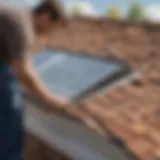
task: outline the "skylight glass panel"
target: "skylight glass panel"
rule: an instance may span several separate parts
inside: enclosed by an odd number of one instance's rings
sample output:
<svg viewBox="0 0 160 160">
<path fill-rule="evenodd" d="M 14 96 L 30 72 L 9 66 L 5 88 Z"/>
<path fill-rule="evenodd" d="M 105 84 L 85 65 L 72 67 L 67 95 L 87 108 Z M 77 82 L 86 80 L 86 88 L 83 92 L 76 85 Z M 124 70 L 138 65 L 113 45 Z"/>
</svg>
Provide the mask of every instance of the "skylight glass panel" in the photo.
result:
<svg viewBox="0 0 160 160">
<path fill-rule="evenodd" d="M 114 60 L 108 59 L 101 59 L 92 57 L 84 56 L 75 53 L 71 53 L 63 51 L 51 50 L 45 50 L 40 53 L 35 55 L 32 60 L 33 65 L 38 75 L 47 88 L 54 94 L 58 96 L 62 96 L 67 98 L 71 100 L 83 96 L 84 93 L 86 96 L 97 90 L 98 90 L 102 83 L 104 85 L 110 83 L 110 81 L 114 81 L 114 77 L 116 80 L 122 76 L 124 76 L 124 73 L 128 71 L 128 68 L 126 71 L 126 65 L 124 65 L 124 63 Z"/>
</svg>

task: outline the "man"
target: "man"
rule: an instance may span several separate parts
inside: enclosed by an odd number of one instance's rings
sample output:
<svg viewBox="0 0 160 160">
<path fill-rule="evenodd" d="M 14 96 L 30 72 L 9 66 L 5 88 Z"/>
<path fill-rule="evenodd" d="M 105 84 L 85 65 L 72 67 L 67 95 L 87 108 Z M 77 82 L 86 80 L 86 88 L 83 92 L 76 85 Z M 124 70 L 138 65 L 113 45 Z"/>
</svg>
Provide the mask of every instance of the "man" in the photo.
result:
<svg viewBox="0 0 160 160">
<path fill-rule="evenodd" d="M 52 25 L 53 23 L 51 22 L 55 22 L 55 21 L 57 22 L 53 24 L 56 25 L 58 21 L 59 22 L 64 22 L 64 15 L 62 13 L 60 6 L 57 6 L 53 7 L 53 3 L 52 5 L 51 1 L 44 1 L 44 2 L 40 4 L 36 7 L 35 7 L 33 11 L 33 15 L 35 23 L 34 22 L 37 31 L 43 32 L 45 30 L 49 29 Z M 57 2 L 56 3 L 57 5 Z"/>
<path fill-rule="evenodd" d="M 22 84 L 26 89 L 40 97 L 44 101 L 48 107 L 61 109 L 67 105 L 66 101 L 55 97 L 46 90 L 43 85 L 39 80 L 34 72 L 30 61 L 27 55 L 28 49 L 31 47 L 33 40 L 32 24 L 31 21 L 30 16 L 23 12 L 18 9 L 6 6 L 1 6 L 0 11 L 0 160 L 20 160 L 22 155 L 22 121 L 23 117 L 22 110 L 22 106 L 19 87 L 18 82 Z M 58 23 L 58 16 L 57 21 Z"/>
</svg>

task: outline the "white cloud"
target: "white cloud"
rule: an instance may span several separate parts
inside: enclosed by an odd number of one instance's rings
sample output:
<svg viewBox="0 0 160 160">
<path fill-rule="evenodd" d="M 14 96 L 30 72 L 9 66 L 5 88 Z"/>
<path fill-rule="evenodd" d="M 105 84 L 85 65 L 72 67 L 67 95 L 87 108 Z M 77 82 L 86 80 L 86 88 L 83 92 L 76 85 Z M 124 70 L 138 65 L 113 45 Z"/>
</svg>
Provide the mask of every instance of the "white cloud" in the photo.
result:
<svg viewBox="0 0 160 160">
<path fill-rule="evenodd" d="M 78 1 L 76 2 L 70 2 L 66 4 L 66 8 L 68 13 L 71 14 L 72 10 L 72 9 L 74 6 L 79 7 L 82 11 L 82 15 L 89 16 L 96 16 L 97 14 L 97 13 L 94 8 L 94 7 L 90 1 L 85 2 L 87 1 Z"/>
<path fill-rule="evenodd" d="M 40 3 L 40 0 L 24 0 L 27 4 L 27 5 L 31 6 L 31 7 L 36 5 L 36 4 Z"/>
<path fill-rule="evenodd" d="M 150 5 L 146 7 L 146 11 L 147 17 L 148 17 L 150 21 L 160 21 L 160 4 L 153 4 L 151 5 Z"/>
</svg>

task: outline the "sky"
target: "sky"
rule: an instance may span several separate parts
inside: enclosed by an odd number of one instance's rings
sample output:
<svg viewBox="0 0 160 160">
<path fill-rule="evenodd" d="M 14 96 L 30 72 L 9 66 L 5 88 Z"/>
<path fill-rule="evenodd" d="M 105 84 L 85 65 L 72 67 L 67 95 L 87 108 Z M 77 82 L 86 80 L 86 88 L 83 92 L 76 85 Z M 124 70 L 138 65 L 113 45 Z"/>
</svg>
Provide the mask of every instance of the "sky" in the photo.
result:
<svg viewBox="0 0 160 160">
<path fill-rule="evenodd" d="M 70 11 L 70 8 L 72 8 L 72 6 L 77 5 L 81 7 L 82 8 L 85 15 L 94 16 L 100 15 L 104 15 L 106 11 L 109 6 L 114 5 L 119 8 L 123 12 L 121 13 L 125 13 L 129 7 L 130 3 L 134 0 L 57 0 L 59 1 L 63 4 L 64 8 L 68 11 Z M 145 9 L 146 12 L 150 20 L 160 21 L 160 0 L 136 0 L 140 2 Z M 29 6 L 32 5 L 36 4 L 38 2 L 42 0 L 8 0 L 7 2 L 11 3 L 16 3 L 23 4 L 23 6 L 25 1 L 25 5 L 28 4 Z M 6 1 L 7 0 L 0 0 L 0 2 Z"/>
<path fill-rule="evenodd" d="M 129 6 L 132 1 L 133 0 L 61 0 L 65 7 L 69 8 L 70 7 L 76 4 L 80 5 L 81 6 L 85 9 L 87 14 L 93 15 L 98 14 L 104 14 L 108 7 L 112 5 L 114 5 L 119 8 L 120 8 L 123 13 L 125 13 L 129 7 Z M 160 0 L 139 0 L 139 1 L 145 9 L 147 13 L 147 15 L 151 18 L 149 19 L 156 20 L 160 20 Z"/>
</svg>

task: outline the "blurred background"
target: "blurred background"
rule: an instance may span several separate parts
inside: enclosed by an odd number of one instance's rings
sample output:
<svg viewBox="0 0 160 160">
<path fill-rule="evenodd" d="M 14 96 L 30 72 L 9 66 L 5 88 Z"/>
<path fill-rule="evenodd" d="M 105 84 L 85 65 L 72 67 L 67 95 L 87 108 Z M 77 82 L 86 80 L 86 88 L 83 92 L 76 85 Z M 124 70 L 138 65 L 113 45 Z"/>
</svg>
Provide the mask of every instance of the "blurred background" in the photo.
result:
<svg viewBox="0 0 160 160">
<path fill-rule="evenodd" d="M 134 19 L 142 20 L 155 21 L 159 21 L 160 19 L 160 4 L 159 0 L 151 0 L 153 1 L 147 0 L 120 0 L 122 1 L 116 0 L 60 0 L 60 1 L 64 7 L 66 12 L 69 15 L 82 15 L 95 17 L 109 17 L 119 19 L 127 19 L 136 20 Z M 23 7 L 32 7 L 40 2 L 40 0 L 10 0 L 6 3 L 11 3 L 16 4 Z"/>
</svg>

